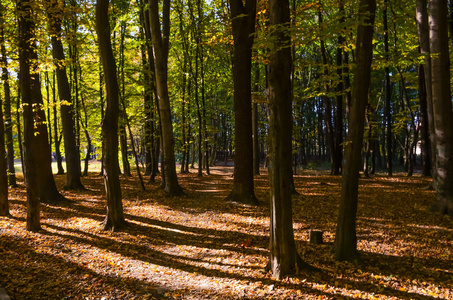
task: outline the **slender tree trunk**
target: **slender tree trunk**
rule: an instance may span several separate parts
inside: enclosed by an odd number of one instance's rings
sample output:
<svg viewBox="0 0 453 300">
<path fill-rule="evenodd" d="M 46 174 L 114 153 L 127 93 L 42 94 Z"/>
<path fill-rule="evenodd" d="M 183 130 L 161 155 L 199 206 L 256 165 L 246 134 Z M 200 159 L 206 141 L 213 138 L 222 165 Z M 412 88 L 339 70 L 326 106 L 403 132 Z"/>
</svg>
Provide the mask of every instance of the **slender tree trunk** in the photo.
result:
<svg viewBox="0 0 453 300">
<path fill-rule="evenodd" d="M 419 66 L 418 69 L 418 80 L 419 92 L 420 114 L 421 147 L 422 153 L 422 176 L 432 176 L 431 169 L 432 168 L 431 161 L 431 147 L 429 127 L 428 116 L 427 100 L 427 96 L 425 80 L 425 74 L 423 66 Z"/>
<path fill-rule="evenodd" d="M 64 139 L 66 166 L 67 168 L 65 189 L 74 190 L 85 189 L 80 179 L 81 175 L 79 156 L 74 123 L 74 115 L 71 100 L 71 93 L 65 65 L 66 65 L 65 57 L 62 40 L 61 17 L 63 13 L 60 8 L 57 0 L 52 0 L 47 3 L 46 9 L 49 21 L 49 31 L 51 35 L 52 49 L 58 84 L 58 92 L 60 100 L 60 111 L 61 115 Z"/>
<path fill-rule="evenodd" d="M 393 176 L 393 155 L 392 151 L 393 147 L 393 139 L 391 113 L 391 89 L 390 74 L 389 67 L 386 65 L 384 69 L 385 75 L 385 107 L 386 129 L 387 129 L 386 134 L 387 163 L 387 170 L 388 176 Z M 387 15 L 387 9 L 388 1 L 384 0 L 383 22 L 384 28 L 384 45 L 385 59 L 388 64 L 389 61 L 389 35 Z"/>
<path fill-rule="evenodd" d="M 227 198 L 232 201 L 252 204 L 257 205 L 258 201 L 254 193 L 253 170 L 252 112 L 251 95 L 251 60 L 254 31 L 255 30 L 256 0 L 246 0 L 245 3 L 241 0 L 230 0 L 233 38 L 234 42 L 233 74 L 234 90 L 235 133 L 235 148 L 233 189 Z"/>
<path fill-rule="evenodd" d="M 60 149 L 61 140 L 61 136 L 58 129 L 57 107 L 56 102 L 56 71 L 53 72 L 52 89 L 52 96 L 53 116 L 54 138 L 55 147 L 55 151 L 58 171 L 57 172 L 58 175 L 63 175 L 65 172 L 62 162 L 62 157 Z"/>
<path fill-rule="evenodd" d="M 1 58 L 0 63 L 2 66 L 2 78 L 4 90 L 4 120 L 5 140 L 7 152 L 6 160 L 7 162 L 7 174 L 8 179 L 7 181 L 9 186 L 13 187 L 17 187 L 16 179 L 14 163 L 14 150 L 12 128 L 13 127 L 11 115 L 11 94 L 9 80 L 8 61 L 6 51 L 4 33 L 4 16 L 2 15 L 4 7 L 0 3 L 0 50 Z"/>
<path fill-rule="evenodd" d="M 448 11 L 447 0 L 429 0 L 430 49 L 433 56 L 431 62 L 431 70 L 433 111 L 434 121 L 436 153 L 436 167 L 437 173 L 436 184 L 437 198 L 432 207 L 432 211 L 438 211 L 444 214 L 448 214 L 453 216 L 453 118 L 451 98 L 450 75 L 450 64 L 448 34 Z"/>
<path fill-rule="evenodd" d="M 363 19 L 361 24 L 358 28 L 357 43 L 357 57 L 356 61 L 357 65 L 354 75 L 354 82 L 349 116 L 347 140 L 345 144 L 345 153 L 343 169 L 343 178 L 340 207 L 334 245 L 335 255 L 337 260 L 357 261 L 361 259 L 357 251 L 356 220 L 358 197 L 358 184 L 359 172 L 361 164 L 361 155 L 363 140 L 363 131 L 365 115 L 365 111 L 368 100 L 368 92 L 371 74 L 372 49 L 372 43 L 376 5 L 376 0 L 361 0 L 359 4 L 359 14 Z"/>
<path fill-rule="evenodd" d="M 254 175 L 260 175 L 260 160 L 259 137 L 259 120 L 258 107 L 258 103 L 254 102 L 252 105 L 252 109 L 253 143 L 253 171 Z M 260 89 L 259 81 L 260 77 L 260 70 L 259 63 L 255 63 L 255 70 L 254 74 L 255 76 L 254 80 L 255 82 L 254 86 L 254 90 L 257 94 Z"/>
<path fill-rule="evenodd" d="M 3 102 L 0 97 L 0 216 L 5 216 L 9 215 L 8 192 L 8 171 L 5 148 L 5 131 L 3 113 Z M 0 45 L 2 49 L 2 58 L 5 57 L 3 50 L 4 46 L 3 31 L 3 18 L 1 8 L 2 10 L 2 6 L 0 3 Z M 4 75 L 1 80 L 6 80 Z M 3 74 L 5 74 L 5 70 L 3 70 Z M 7 67 L 2 67 L 5 69 Z M 8 75 L 6 79 L 7 80 Z M 5 90 L 6 93 L 6 87 Z"/>
<path fill-rule="evenodd" d="M 121 190 L 119 176 L 118 147 L 118 128 L 119 106 L 119 89 L 116 74 L 116 64 L 114 59 L 110 37 L 110 29 L 108 12 L 109 0 L 98 0 L 96 6 L 96 24 L 101 60 L 105 76 L 106 100 L 106 105 L 104 117 L 102 124 L 102 134 L 104 142 L 104 180 L 107 197 L 107 214 L 103 224 L 103 230 L 118 230 L 126 224 L 123 212 Z"/>
<path fill-rule="evenodd" d="M 161 31 L 159 19 L 159 9 L 157 0 L 149 0 L 150 23 L 154 52 L 154 57 L 156 81 L 156 85 L 157 89 L 161 124 L 163 148 L 163 165 L 165 169 L 165 184 L 164 189 L 167 194 L 177 195 L 183 192 L 178 182 L 176 171 L 175 161 L 173 128 L 172 123 L 170 103 L 167 81 L 168 44 L 170 20 L 170 0 L 164 0 L 163 10 L 162 14 L 163 18 L 163 27 Z"/>
</svg>

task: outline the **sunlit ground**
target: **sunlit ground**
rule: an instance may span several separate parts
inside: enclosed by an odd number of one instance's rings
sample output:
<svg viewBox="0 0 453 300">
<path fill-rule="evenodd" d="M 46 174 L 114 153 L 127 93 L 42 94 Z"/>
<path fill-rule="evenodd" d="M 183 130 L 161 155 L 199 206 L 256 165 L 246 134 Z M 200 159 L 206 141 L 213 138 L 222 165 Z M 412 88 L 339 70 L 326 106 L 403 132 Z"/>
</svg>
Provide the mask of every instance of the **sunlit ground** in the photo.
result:
<svg viewBox="0 0 453 300">
<path fill-rule="evenodd" d="M 23 186 L 10 190 L 10 202 L 11 218 L 0 217 L 0 256 L 1 260 L 0 283 L 13 299 L 150 299 L 158 298 L 181 299 L 353 299 L 453 299 L 453 218 L 426 211 L 436 195 L 428 189 L 429 179 L 416 176 L 409 178 L 404 176 L 364 178 L 360 180 L 358 219 L 358 247 L 365 264 L 336 263 L 331 252 L 334 239 L 342 178 L 328 175 L 324 172 L 305 171 L 295 177 L 296 188 L 300 195 L 293 196 L 294 225 L 296 241 L 299 252 L 306 261 L 323 271 L 316 273 L 303 272 L 280 281 L 274 279 L 263 270 L 268 258 L 269 226 L 268 184 L 266 173 L 256 177 L 256 194 L 261 203 L 258 207 L 236 204 L 224 200 L 232 186 L 231 168 L 215 167 L 211 176 L 197 177 L 196 171 L 179 177 L 187 195 L 180 197 L 167 197 L 159 187 L 159 182 L 146 184 L 147 192 L 141 192 L 137 177 L 122 178 L 123 201 L 125 216 L 130 226 L 119 232 L 100 231 L 100 224 L 106 214 L 103 181 L 96 170 L 82 180 L 88 190 L 80 193 L 62 192 L 73 202 L 54 205 L 42 205 L 42 232 L 36 233 L 25 232 L 25 192 Z M 308 243 L 310 229 L 324 230 L 324 244 L 316 245 Z M 57 182 L 60 189 L 64 184 L 64 175 L 57 175 Z"/>
</svg>

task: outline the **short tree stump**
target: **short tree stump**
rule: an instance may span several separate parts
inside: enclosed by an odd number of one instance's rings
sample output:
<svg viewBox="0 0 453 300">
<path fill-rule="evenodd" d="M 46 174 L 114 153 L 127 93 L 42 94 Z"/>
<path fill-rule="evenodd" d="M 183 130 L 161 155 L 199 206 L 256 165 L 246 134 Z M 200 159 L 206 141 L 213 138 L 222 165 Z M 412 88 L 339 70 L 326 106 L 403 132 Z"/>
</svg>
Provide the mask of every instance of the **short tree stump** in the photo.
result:
<svg viewBox="0 0 453 300">
<path fill-rule="evenodd" d="M 310 230 L 310 243 L 313 244 L 322 244 L 323 242 L 323 232 L 325 231 L 319 230 Z"/>
</svg>

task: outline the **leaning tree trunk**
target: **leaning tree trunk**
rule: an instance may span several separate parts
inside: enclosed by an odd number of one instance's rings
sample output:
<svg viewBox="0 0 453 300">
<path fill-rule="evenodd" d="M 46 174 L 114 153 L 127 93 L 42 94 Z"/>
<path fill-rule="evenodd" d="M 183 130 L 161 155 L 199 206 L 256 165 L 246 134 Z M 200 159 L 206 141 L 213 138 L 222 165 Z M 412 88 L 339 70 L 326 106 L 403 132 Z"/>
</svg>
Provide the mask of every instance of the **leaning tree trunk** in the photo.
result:
<svg viewBox="0 0 453 300">
<path fill-rule="evenodd" d="M 103 159 L 104 161 L 104 180 L 107 197 L 107 215 L 103 223 L 103 230 L 118 230 L 126 224 L 124 217 L 122 203 L 122 197 L 119 177 L 118 146 L 118 128 L 119 106 L 119 89 L 116 74 L 116 66 L 111 44 L 108 10 L 109 0 L 98 0 L 96 6 L 96 26 L 99 44 L 99 49 L 105 76 L 106 104 L 104 116 L 102 124 L 102 135 L 104 143 Z"/>
<path fill-rule="evenodd" d="M 446 214 L 453 215 L 453 118 L 451 98 L 450 77 L 450 66 L 448 32 L 448 11 L 447 0 L 429 0 L 430 48 L 432 54 L 436 54 L 431 58 L 431 70 L 433 110 L 436 148 L 436 167 L 437 171 L 436 184 L 437 198 L 431 209 Z"/>
<path fill-rule="evenodd" d="M 71 102 L 71 92 L 66 71 L 66 63 L 62 40 L 61 18 L 63 13 L 56 0 L 51 0 L 47 7 L 46 6 L 49 22 L 49 30 L 51 35 L 52 51 L 56 71 L 58 86 L 58 92 L 60 103 L 60 109 L 62 124 L 64 140 L 65 155 L 67 172 L 66 173 L 66 182 L 64 188 L 70 190 L 77 190 L 84 189 L 81 179 L 81 170 L 75 132 L 73 106 Z"/>
<path fill-rule="evenodd" d="M 251 58 L 254 32 L 255 26 L 256 4 L 256 0 L 245 0 L 245 6 L 242 0 L 230 0 L 232 27 L 234 44 L 233 67 L 234 99 L 235 127 L 235 148 L 233 189 L 227 198 L 232 201 L 252 204 L 257 205 L 258 201 L 254 193 L 253 160 L 252 121 L 251 86 Z"/>
<path fill-rule="evenodd" d="M 270 161 L 269 174 L 271 207 L 270 228 L 270 258 L 268 267 L 275 278 L 280 279 L 287 274 L 292 273 L 307 265 L 298 254 L 295 242 L 292 221 L 291 190 L 292 174 L 292 112 L 291 75 L 292 65 L 290 36 L 288 28 L 290 19 L 289 0 L 270 0 L 269 8 L 271 28 L 275 28 L 273 35 L 276 41 L 273 48 L 278 50 L 271 50 L 268 76 L 269 88 L 269 147 Z"/>
<path fill-rule="evenodd" d="M 358 261 L 360 258 L 357 252 L 356 220 L 358 197 L 358 185 L 359 171 L 361 167 L 361 155 L 363 140 L 363 131 L 365 116 L 365 111 L 368 100 L 368 92 L 370 81 L 372 54 L 372 44 L 374 20 L 376 5 L 376 0 L 360 0 L 359 16 L 363 17 L 362 24 L 358 26 L 357 44 L 357 56 L 356 60 L 357 66 L 354 75 L 354 80 L 352 98 L 349 114 L 348 130 L 348 134 L 345 146 L 345 150 L 343 170 L 343 180 L 340 206 L 334 246 L 335 254 L 337 260 Z"/>
</svg>

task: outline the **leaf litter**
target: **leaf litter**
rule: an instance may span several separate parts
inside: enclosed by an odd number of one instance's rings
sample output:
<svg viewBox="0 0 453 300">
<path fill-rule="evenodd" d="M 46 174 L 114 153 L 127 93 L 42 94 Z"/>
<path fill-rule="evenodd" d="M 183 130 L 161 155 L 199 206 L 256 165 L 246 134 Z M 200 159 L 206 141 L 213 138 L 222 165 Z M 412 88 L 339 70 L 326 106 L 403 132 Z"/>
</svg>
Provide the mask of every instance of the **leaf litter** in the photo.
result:
<svg viewBox="0 0 453 300">
<path fill-rule="evenodd" d="M 169 198 L 159 187 L 159 182 L 147 184 L 147 192 L 141 192 L 138 179 L 122 177 L 123 206 L 128 226 L 120 232 L 101 231 L 100 224 L 105 214 L 105 202 L 102 178 L 93 172 L 82 180 L 88 190 L 81 192 L 62 192 L 72 202 L 55 205 L 42 205 L 42 230 L 36 234 L 25 230 L 26 198 L 23 182 L 18 188 L 10 189 L 10 205 L 11 217 L 0 217 L 0 284 L 13 299 L 453 299 L 453 218 L 426 211 L 436 195 L 425 187 L 430 184 L 430 178 L 397 176 L 390 178 L 382 176 L 360 179 L 358 218 L 358 248 L 364 261 L 362 265 L 335 261 L 332 252 L 341 187 L 341 177 L 328 175 L 324 172 L 305 171 L 300 175 L 295 175 L 295 185 L 299 194 L 293 196 L 294 229 L 297 247 L 304 260 L 320 269 L 317 273 L 303 272 L 277 281 L 264 271 L 269 253 L 269 191 L 266 173 L 255 177 L 256 194 L 261 204 L 256 207 L 224 201 L 232 187 L 231 167 L 213 167 L 210 176 L 197 177 L 194 173 L 179 175 L 180 183 L 184 188 L 185 196 Z M 308 243 L 310 229 L 324 230 L 324 244 L 318 245 Z M 65 176 L 55 175 L 59 188 L 64 185 Z"/>
</svg>

